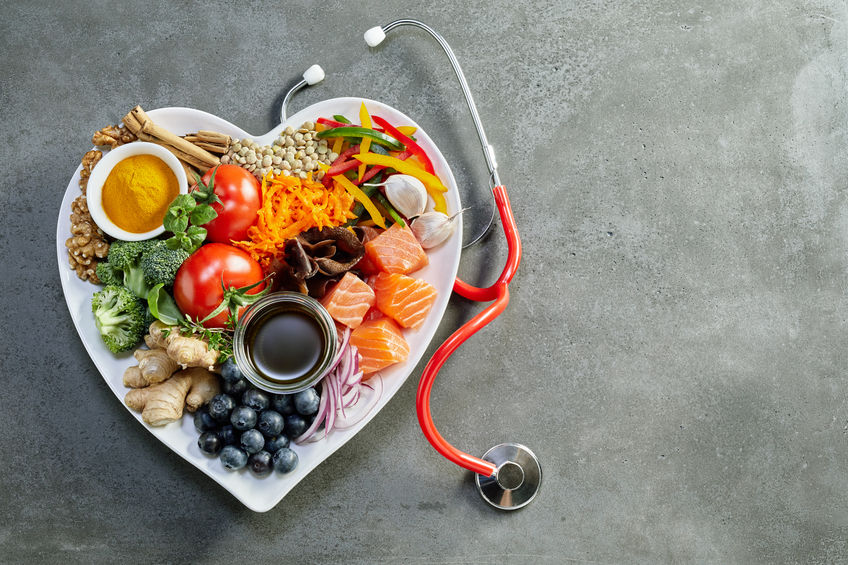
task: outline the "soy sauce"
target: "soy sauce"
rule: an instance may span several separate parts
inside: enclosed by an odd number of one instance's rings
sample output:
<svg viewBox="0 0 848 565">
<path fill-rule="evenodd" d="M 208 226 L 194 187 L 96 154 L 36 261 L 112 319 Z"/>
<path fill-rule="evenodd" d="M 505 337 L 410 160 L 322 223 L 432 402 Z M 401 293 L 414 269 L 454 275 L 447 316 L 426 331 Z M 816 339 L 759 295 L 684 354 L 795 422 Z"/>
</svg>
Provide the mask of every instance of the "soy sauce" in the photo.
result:
<svg viewBox="0 0 848 565">
<path fill-rule="evenodd" d="M 284 305 L 277 308 L 270 308 L 265 312 L 250 327 L 245 337 L 252 362 L 258 371 L 271 381 L 279 383 L 291 383 L 308 374 L 319 364 L 326 345 L 321 327 L 313 316 L 292 305 Z"/>
</svg>

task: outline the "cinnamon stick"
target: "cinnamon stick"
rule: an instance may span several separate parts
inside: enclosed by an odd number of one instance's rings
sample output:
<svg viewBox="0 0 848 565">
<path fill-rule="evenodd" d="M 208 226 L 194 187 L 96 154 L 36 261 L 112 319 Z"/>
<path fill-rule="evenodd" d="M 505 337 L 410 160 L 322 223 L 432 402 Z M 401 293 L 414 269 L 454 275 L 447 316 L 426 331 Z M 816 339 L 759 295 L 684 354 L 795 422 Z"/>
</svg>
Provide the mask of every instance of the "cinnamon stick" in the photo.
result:
<svg viewBox="0 0 848 565">
<path fill-rule="evenodd" d="M 147 115 L 140 106 L 136 106 L 127 115 L 122 118 L 122 122 L 141 140 L 153 142 L 168 148 L 183 161 L 204 171 L 213 166 L 220 164 L 220 159 L 211 153 L 176 135 L 164 128 L 155 124 Z"/>
</svg>

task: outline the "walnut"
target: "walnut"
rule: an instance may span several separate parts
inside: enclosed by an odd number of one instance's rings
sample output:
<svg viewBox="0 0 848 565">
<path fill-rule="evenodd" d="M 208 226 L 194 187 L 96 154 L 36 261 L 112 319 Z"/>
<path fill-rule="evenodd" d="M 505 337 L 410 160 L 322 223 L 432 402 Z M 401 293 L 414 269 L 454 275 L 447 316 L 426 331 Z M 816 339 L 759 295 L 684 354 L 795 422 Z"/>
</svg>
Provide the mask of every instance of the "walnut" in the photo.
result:
<svg viewBox="0 0 848 565">
<path fill-rule="evenodd" d="M 65 243 L 69 253 L 69 264 L 76 272 L 79 278 L 83 280 L 88 280 L 96 284 L 100 282 L 95 271 L 98 259 L 104 259 L 108 254 L 109 244 L 104 233 L 99 229 L 90 216 L 85 196 L 79 196 L 71 204 L 71 237 L 67 239 Z"/>
<path fill-rule="evenodd" d="M 113 148 L 137 140 L 136 136 L 122 125 L 109 125 L 94 133 L 92 139 L 92 143 L 96 146 L 106 146 Z"/>
<path fill-rule="evenodd" d="M 80 178 L 79 182 L 83 197 L 86 193 L 87 183 L 92 170 L 102 157 L 102 152 L 98 150 L 90 150 L 83 156 L 82 163 L 82 169 L 80 173 Z"/>
</svg>

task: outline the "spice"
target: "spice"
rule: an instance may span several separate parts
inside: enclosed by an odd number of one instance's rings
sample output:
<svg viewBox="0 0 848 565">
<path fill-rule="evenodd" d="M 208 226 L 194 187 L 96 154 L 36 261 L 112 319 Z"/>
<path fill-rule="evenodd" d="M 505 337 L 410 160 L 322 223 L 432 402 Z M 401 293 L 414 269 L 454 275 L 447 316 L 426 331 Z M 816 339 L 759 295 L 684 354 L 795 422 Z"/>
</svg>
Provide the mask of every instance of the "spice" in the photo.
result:
<svg viewBox="0 0 848 565">
<path fill-rule="evenodd" d="M 176 176 L 168 165 L 157 156 L 143 154 L 129 157 L 121 161 L 112 169 L 103 186 L 102 193 L 102 201 L 104 212 L 118 227 L 132 233 L 143 233 L 153 230 L 162 225 L 163 219 L 170 203 L 180 193 Z"/>
</svg>

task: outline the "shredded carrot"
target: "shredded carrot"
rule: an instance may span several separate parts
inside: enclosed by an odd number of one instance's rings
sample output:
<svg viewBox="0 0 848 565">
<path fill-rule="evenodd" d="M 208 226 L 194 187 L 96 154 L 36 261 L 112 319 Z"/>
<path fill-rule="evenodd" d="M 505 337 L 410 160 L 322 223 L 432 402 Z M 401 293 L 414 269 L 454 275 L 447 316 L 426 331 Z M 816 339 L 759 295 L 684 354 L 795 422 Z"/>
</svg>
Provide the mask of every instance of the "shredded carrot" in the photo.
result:
<svg viewBox="0 0 848 565">
<path fill-rule="evenodd" d="M 247 252 L 267 271 L 274 257 L 281 254 L 286 241 L 309 229 L 338 226 L 355 217 L 351 211 L 355 199 L 344 188 L 335 183 L 329 188 L 311 178 L 303 179 L 292 176 L 272 176 L 270 173 L 263 178 L 261 183 L 262 205 L 257 214 L 257 220 L 248 230 L 249 241 L 232 242 L 233 244 Z"/>
</svg>

